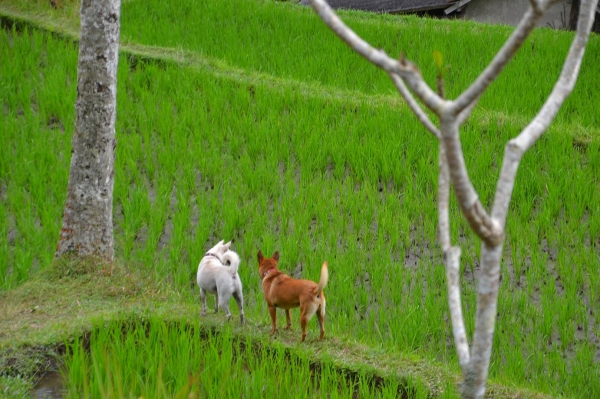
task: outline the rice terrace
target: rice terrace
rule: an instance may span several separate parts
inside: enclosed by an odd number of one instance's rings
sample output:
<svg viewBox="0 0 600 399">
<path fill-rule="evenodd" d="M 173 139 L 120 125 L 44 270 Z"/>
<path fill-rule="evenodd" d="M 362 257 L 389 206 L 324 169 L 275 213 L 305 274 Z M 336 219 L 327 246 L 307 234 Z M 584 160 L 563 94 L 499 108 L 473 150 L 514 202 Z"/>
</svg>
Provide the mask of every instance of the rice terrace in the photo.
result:
<svg viewBox="0 0 600 399">
<path fill-rule="evenodd" d="M 118 80 L 113 214 L 115 261 L 108 265 L 67 257 L 54 260 L 66 198 L 75 115 L 80 14 L 80 0 L 0 0 L 0 327 L 0 396 L 10 398 L 44 397 L 43 381 L 52 375 L 59 388 L 46 390 L 53 397 L 76 398 L 460 398 L 461 374 L 450 319 L 445 267 L 438 236 L 438 143 L 415 118 L 385 73 L 360 57 L 329 30 L 309 6 L 271 0 L 122 0 Z M 600 398 L 600 36 L 591 34 L 576 86 L 546 133 L 522 159 L 506 223 L 497 312 L 486 398 Z M 575 32 L 538 28 L 481 98 L 460 133 L 469 174 L 485 208 L 492 203 L 506 142 L 519 133 L 539 111 L 559 75 Z M 393 56 L 403 54 L 418 65 L 426 82 L 435 88 L 437 71 L 433 51 L 444 55 L 446 96 L 453 99 L 472 83 L 515 28 L 464 21 L 339 11 L 342 20 L 364 38 Z M 291 309 L 291 330 L 284 330 L 284 311 L 277 310 L 279 330 L 274 336 L 257 262 L 259 248 L 267 257 L 278 251 L 278 268 L 289 276 L 319 282 L 322 263 L 328 262 L 326 333 L 320 341 L 317 316 L 308 322 L 305 342 L 301 342 L 300 309 Z M 201 258 L 222 239 L 240 256 L 238 275 L 243 284 L 244 325 L 233 299 L 229 322 L 222 311 L 213 314 L 215 297 L 208 295 L 208 314 L 203 317 L 196 276 Z M 480 243 L 450 196 L 451 238 L 462 247 L 460 291 L 468 338 L 473 336 Z"/>
</svg>

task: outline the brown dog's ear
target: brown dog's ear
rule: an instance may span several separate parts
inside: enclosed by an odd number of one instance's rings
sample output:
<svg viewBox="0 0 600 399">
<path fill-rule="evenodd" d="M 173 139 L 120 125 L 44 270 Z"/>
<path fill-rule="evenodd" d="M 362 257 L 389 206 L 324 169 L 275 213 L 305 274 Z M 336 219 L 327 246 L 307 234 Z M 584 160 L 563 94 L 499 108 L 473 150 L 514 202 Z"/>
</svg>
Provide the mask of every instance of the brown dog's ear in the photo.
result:
<svg viewBox="0 0 600 399">
<path fill-rule="evenodd" d="M 277 251 L 273 254 L 272 258 L 276 261 L 280 260 L 279 259 L 279 254 Z"/>
<path fill-rule="evenodd" d="M 259 250 L 257 255 L 257 259 L 260 264 L 261 262 L 264 258 L 263 254 L 262 254 L 261 250 Z"/>
</svg>

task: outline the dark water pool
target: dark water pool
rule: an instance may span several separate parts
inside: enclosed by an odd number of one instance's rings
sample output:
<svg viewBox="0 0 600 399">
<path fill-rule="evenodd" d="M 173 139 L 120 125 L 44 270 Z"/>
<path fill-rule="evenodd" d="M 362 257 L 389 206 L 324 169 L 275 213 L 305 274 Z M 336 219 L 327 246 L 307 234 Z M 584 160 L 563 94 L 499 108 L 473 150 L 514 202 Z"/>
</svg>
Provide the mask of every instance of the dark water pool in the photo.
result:
<svg viewBox="0 0 600 399">
<path fill-rule="evenodd" d="M 32 391 L 33 397 L 37 399 L 63 399 L 65 392 L 62 374 L 58 371 L 50 371 L 45 373 L 35 385 Z"/>
</svg>

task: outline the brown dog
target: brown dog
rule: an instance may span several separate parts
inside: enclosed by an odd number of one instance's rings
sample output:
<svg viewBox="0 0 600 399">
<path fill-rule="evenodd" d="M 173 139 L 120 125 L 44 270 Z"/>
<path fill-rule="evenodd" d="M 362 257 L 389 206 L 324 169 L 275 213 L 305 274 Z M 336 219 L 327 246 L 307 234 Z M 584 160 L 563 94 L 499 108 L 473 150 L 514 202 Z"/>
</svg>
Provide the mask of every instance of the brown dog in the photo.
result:
<svg viewBox="0 0 600 399">
<path fill-rule="evenodd" d="M 285 329 L 291 329 L 290 309 L 300 307 L 300 320 L 302 331 L 302 337 L 301 341 L 305 341 L 307 324 L 316 312 L 320 328 L 320 339 L 323 339 L 325 331 L 324 327 L 326 308 L 326 301 L 323 291 L 328 281 L 328 263 L 324 262 L 322 266 L 319 283 L 308 280 L 292 278 L 277 269 L 279 255 L 276 251 L 271 258 L 265 258 L 259 249 L 257 256 L 259 273 L 261 277 L 264 294 L 272 321 L 272 328 L 271 335 L 277 332 L 276 319 L 276 307 L 285 309 L 287 324 Z"/>
</svg>

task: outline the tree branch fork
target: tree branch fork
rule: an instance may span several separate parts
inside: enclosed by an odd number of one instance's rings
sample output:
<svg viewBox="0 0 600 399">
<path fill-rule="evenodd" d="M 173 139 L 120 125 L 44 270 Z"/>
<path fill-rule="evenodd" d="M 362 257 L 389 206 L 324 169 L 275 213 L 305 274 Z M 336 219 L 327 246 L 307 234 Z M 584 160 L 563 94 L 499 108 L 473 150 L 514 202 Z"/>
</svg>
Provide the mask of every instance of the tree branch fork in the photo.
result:
<svg viewBox="0 0 600 399">
<path fill-rule="evenodd" d="M 375 65 L 385 70 L 409 107 L 426 129 L 439 140 L 438 211 L 440 243 L 443 251 L 447 274 L 448 298 L 455 345 L 463 375 L 462 394 L 464 398 L 483 398 L 491 353 L 496 313 L 499 284 L 500 261 L 505 234 L 505 223 L 518 167 L 523 156 L 535 143 L 551 123 L 565 100 L 570 95 L 576 81 L 594 18 L 595 0 L 582 0 L 577 31 L 558 80 L 543 107 L 521 133 L 506 144 L 502 166 L 491 211 L 487 212 L 469 178 L 460 141 L 459 129 L 469 116 L 484 92 L 497 77 L 523 44 L 554 0 L 530 0 L 530 7 L 514 31 L 489 64 L 466 90 L 455 100 L 444 99 L 442 75 L 438 76 L 437 92 L 428 86 L 417 66 L 401 54 L 398 60 L 390 57 L 382 50 L 374 48 L 345 25 L 324 0 L 311 0 L 312 7 L 329 28 L 359 54 Z M 450 187 L 453 187 L 460 208 L 470 227 L 482 241 L 481 254 L 481 267 L 478 279 L 477 311 L 472 346 L 469 348 L 461 307 L 459 282 L 460 248 L 451 244 L 448 212 Z M 439 117 L 439 129 L 429 118 L 417 100 Z"/>
</svg>

